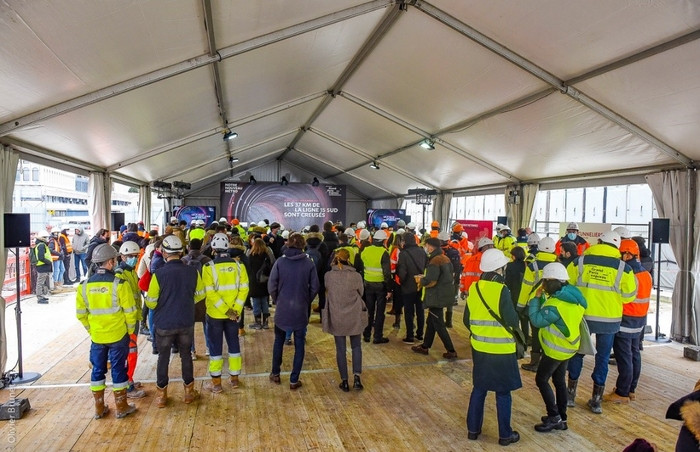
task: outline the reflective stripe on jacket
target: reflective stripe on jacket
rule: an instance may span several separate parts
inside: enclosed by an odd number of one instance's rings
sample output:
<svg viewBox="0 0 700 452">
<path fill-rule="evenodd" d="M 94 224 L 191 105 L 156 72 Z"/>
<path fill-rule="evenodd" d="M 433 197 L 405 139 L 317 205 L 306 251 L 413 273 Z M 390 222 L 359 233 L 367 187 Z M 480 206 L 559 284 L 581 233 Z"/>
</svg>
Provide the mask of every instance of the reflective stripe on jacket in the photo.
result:
<svg viewBox="0 0 700 452">
<path fill-rule="evenodd" d="M 360 255 L 363 262 L 364 276 L 364 281 L 369 282 L 384 282 L 384 276 L 382 266 L 382 256 L 387 253 L 385 248 L 378 246 L 373 245 L 366 247 Z"/>
<path fill-rule="evenodd" d="M 523 277 L 520 293 L 517 302 L 517 306 L 520 310 L 525 307 L 527 303 L 532 297 L 532 291 L 541 279 L 543 268 L 549 263 L 557 261 L 557 256 L 551 253 L 540 251 L 537 255 L 535 260 L 527 264 Z"/>
<path fill-rule="evenodd" d="M 202 277 L 206 294 L 206 312 L 208 316 L 217 319 L 228 319 L 226 312 L 230 309 L 234 310 L 237 314 L 241 313 L 249 291 L 249 280 L 245 266 L 235 259 L 229 258 L 217 258 L 203 266 Z"/>
<path fill-rule="evenodd" d="M 471 345 L 473 349 L 481 352 L 493 354 L 511 354 L 516 352 L 515 339 L 488 311 L 476 290 L 470 290 L 467 300 L 469 312 L 469 328 L 471 332 Z M 501 292 L 507 288 L 504 284 L 492 281 L 479 280 L 475 283 L 478 287 L 484 300 L 494 313 L 501 317 L 500 306 Z"/>
<path fill-rule="evenodd" d="M 539 337 L 544 353 L 551 358 L 562 361 L 569 359 L 578 352 L 580 340 L 580 333 L 579 326 L 582 320 L 585 309 L 580 305 L 569 303 L 550 296 L 542 306 L 542 309 L 549 307 L 555 308 L 569 331 L 568 336 L 563 334 L 553 323 L 544 328 L 539 328 Z"/>
</svg>

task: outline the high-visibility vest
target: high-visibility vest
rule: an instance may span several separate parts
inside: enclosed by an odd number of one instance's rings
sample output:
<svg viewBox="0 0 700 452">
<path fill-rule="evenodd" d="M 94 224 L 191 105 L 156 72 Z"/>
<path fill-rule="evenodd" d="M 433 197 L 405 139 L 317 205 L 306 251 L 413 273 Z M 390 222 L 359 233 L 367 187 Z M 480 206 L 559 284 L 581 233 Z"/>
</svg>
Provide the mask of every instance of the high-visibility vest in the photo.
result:
<svg viewBox="0 0 700 452">
<path fill-rule="evenodd" d="M 42 244 L 44 245 L 44 258 L 47 260 L 52 260 L 52 256 L 50 252 L 47 244 L 43 242 L 37 242 L 37 243 L 33 251 L 35 254 L 37 262 L 36 265 L 38 267 L 42 265 L 47 265 L 41 259 L 39 255 L 39 245 Z"/>
<path fill-rule="evenodd" d="M 394 280 L 397 284 L 400 284 L 400 280 L 398 275 L 396 273 L 398 262 L 400 250 L 398 247 L 394 247 L 390 255 L 390 267 Z"/>
<path fill-rule="evenodd" d="M 136 307 L 139 315 L 139 322 L 141 319 L 141 314 L 142 302 L 141 291 L 138 285 L 139 279 L 137 275 L 135 270 L 126 270 L 120 267 L 115 270 L 115 276 L 123 281 L 130 287 L 134 301 Z"/>
<path fill-rule="evenodd" d="M 463 268 L 460 280 L 460 291 L 464 293 L 468 292 L 471 286 L 474 282 L 478 281 L 482 273 L 480 269 L 480 261 L 483 253 L 477 251 L 476 253 L 466 258 L 463 262 Z"/>
<path fill-rule="evenodd" d="M 64 239 L 64 240 L 66 251 L 69 254 L 73 252 L 73 250 L 72 245 L 70 240 L 66 234 L 61 233 L 60 236 L 60 237 Z"/>
<path fill-rule="evenodd" d="M 205 236 L 206 232 L 203 228 L 195 228 L 189 230 L 189 241 L 193 240 L 194 239 L 198 239 L 203 240 L 204 236 Z"/>
<path fill-rule="evenodd" d="M 387 253 L 386 249 L 382 247 L 374 245 L 366 247 L 360 255 L 363 263 L 364 273 L 364 280 L 368 282 L 384 282 L 384 276 L 381 263 L 383 255 Z"/>
<path fill-rule="evenodd" d="M 557 260 L 557 256 L 551 253 L 540 251 L 537 255 L 535 260 L 527 264 L 523 277 L 523 279 L 519 296 L 517 303 L 518 308 L 524 308 L 532 296 L 532 291 L 541 279 L 543 270 L 546 265 Z"/>
<path fill-rule="evenodd" d="M 56 253 L 60 253 L 61 249 L 59 241 L 57 237 L 52 236 L 49 240 L 49 245 L 50 249 L 54 251 Z M 51 260 L 56 262 L 59 258 L 59 256 L 51 253 Z"/>
<path fill-rule="evenodd" d="M 118 342 L 128 333 L 132 333 L 140 315 L 136 308 L 129 284 L 124 284 L 122 280 L 113 275 L 113 280 L 90 282 L 90 280 L 83 282 L 76 295 L 76 316 L 89 332 L 93 342 L 100 344 L 108 344 Z"/>
<path fill-rule="evenodd" d="M 579 288 L 588 304 L 584 316 L 585 320 L 607 323 L 619 323 L 622 318 L 622 304 L 633 302 L 637 293 L 637 285 L 635 276 L 630 267 L 620 259 L 620 253 L 615 247 L 605 244 L 598 244 L 590 247 L 586 253 L 570 264 L 567 269 L 570 278 L 569 282 Z"/>
<path fill-rule="evenodd" d="M 511 258 L 511 251 L 514 246 L 516 246 L 516 238 L 511 235 L 504 237 L 497 235 L 493 237 L 494 247 L 502 251 L 506 257 Z"/>
<path fill-rule="evenodd" d="M 467 300 L 467 304 L 469 311 L 469 325 L 471 345 L 473 349 L 484 353 L 495 354 L 511 354 L 516 352 L 516 345 L 514 337 L 493 317 L 484 305 L 481 298 L 476 290 L 470 290 Z M 504 284 L 493 281 L 480 280 L 475 283 L 478 287 L 483 299 L 493 312 L 502 318 L 500 311 L 501 292 L 507 288 Z"/>
<path fill-rule="evenodd" d="M 202 280 L 206 295 L 206 312 L 209 317 L 217 319 L 225 319 L 229 317 L 225 313 L 230 309 L 234 310 L 237 314 L 241 313 L 249 291 L 249 279 L 245 266 L 235 259 L 227 258 L 223 259 L 216 259 L 207 263 L 202 269 Z"/>
<path fill-rule="evenodd" d="M 584 308 L 580 305 L 566 302 L 550 296 L 541 307 L 544 308 L 550 306 L 556 308 L 569 331 L 569 335 L 564 335 L 553 323 L 544 328 L 539 328 L 539 338 L 544 354 L 551 358 L 562 361 L 569 359 L 578 352 L 580 340 L 580 333 L 579 326 L 582 320 L 584 312 Z"/>
</svg>

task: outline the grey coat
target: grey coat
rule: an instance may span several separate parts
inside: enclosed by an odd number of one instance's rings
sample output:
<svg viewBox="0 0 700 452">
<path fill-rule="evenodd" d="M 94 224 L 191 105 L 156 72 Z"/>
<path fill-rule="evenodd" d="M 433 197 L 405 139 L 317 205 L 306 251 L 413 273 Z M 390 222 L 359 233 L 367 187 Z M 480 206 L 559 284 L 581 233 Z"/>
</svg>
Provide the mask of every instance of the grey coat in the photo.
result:
<svg viewBox="0 0 700 452">
<path fill-rule="evenodd" d="M 325 275 L 326 303 L 322 313 L 322 326 L 324 332 L 337 336 L 352 336 L 361 334 L 366 326 L 367 322 L 367 314 L 365 305 L 362 298 L 364 287 L 362 276 L 350 265 L 334 266 Z"/>
</svg>

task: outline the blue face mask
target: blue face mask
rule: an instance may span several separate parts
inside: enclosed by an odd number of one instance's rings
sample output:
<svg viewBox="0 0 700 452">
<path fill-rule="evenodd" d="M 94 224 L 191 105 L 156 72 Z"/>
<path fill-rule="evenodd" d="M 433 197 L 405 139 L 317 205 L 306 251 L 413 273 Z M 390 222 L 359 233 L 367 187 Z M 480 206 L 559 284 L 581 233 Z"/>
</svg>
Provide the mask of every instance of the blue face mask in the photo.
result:
<svg viewBox="0 0 700 452">
<path fill-rule="evenodd" d="M 126 264 L 131 267 L 134 268 L 137 262 L 137 257 L 130 257 L 126 259 Z"/>
<path fill-rule="evenodd" d="M 576 239 L 577 235 L 576 233 L 567 233 L 567 238 L 572 241 Z"/>
</svg>

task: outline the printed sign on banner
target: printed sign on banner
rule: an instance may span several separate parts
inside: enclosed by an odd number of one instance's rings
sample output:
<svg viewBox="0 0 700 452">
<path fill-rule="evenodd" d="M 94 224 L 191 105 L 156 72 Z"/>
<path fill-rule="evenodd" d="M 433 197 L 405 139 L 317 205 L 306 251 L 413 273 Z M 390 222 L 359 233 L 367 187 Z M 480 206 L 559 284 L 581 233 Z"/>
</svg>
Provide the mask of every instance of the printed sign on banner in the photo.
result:
<svg viewBox="0 0 700 452">
<path fill-rule="evenodd" d="M 175 216 L 180 220 L 185 220 L 189 226 L 192 220 L 203 220 L 205 223 L 205 227 L 208 227 L 212 222 L 216 220 L 216 210 L 214 206 L 184 206 L 176 211 Z"/>
<path fill-rule="evenodd" d="M 598 239 L 603 232 L 612 230 L 612 225 L 604 223 L 578 223 L 579 229 L 578 235 L 582 237 L 591 245 L 597 244 Z M 559 238 L 566 236 L 566 230 L 569 222 L 560 222 L 559 227 Z"/>
<path fill-rule="evenodd" d="M 485 237 L 491 239 L 493 236 L 493 221 L 471 220 L 454 220 L 463 225 L 464 230 L 468 235 L 468 240 L 474 244 L 476 250 L 476 245 L 480 238 Z"/>
<path fill-rule="evenodd" d="M 222 211 L 222 215 L 230 219 L 236 218 L 241 222 L 256 223 L 264 219 L 283 224 L 287 230 L 300 231 L 305 227 L 315 224 L 320 226 L 327 221 L 335 222 L 341 221 L 345 224 L 346 204 L 346 185 L 321 185 L 316 187 L 309 184 L 293 183 L 284 186 L 277 183 L 266 183 L 258 182 L 254 184 L 234 182 L 222 182 L 220 186 L 220 195 Z"/>
</svg>

